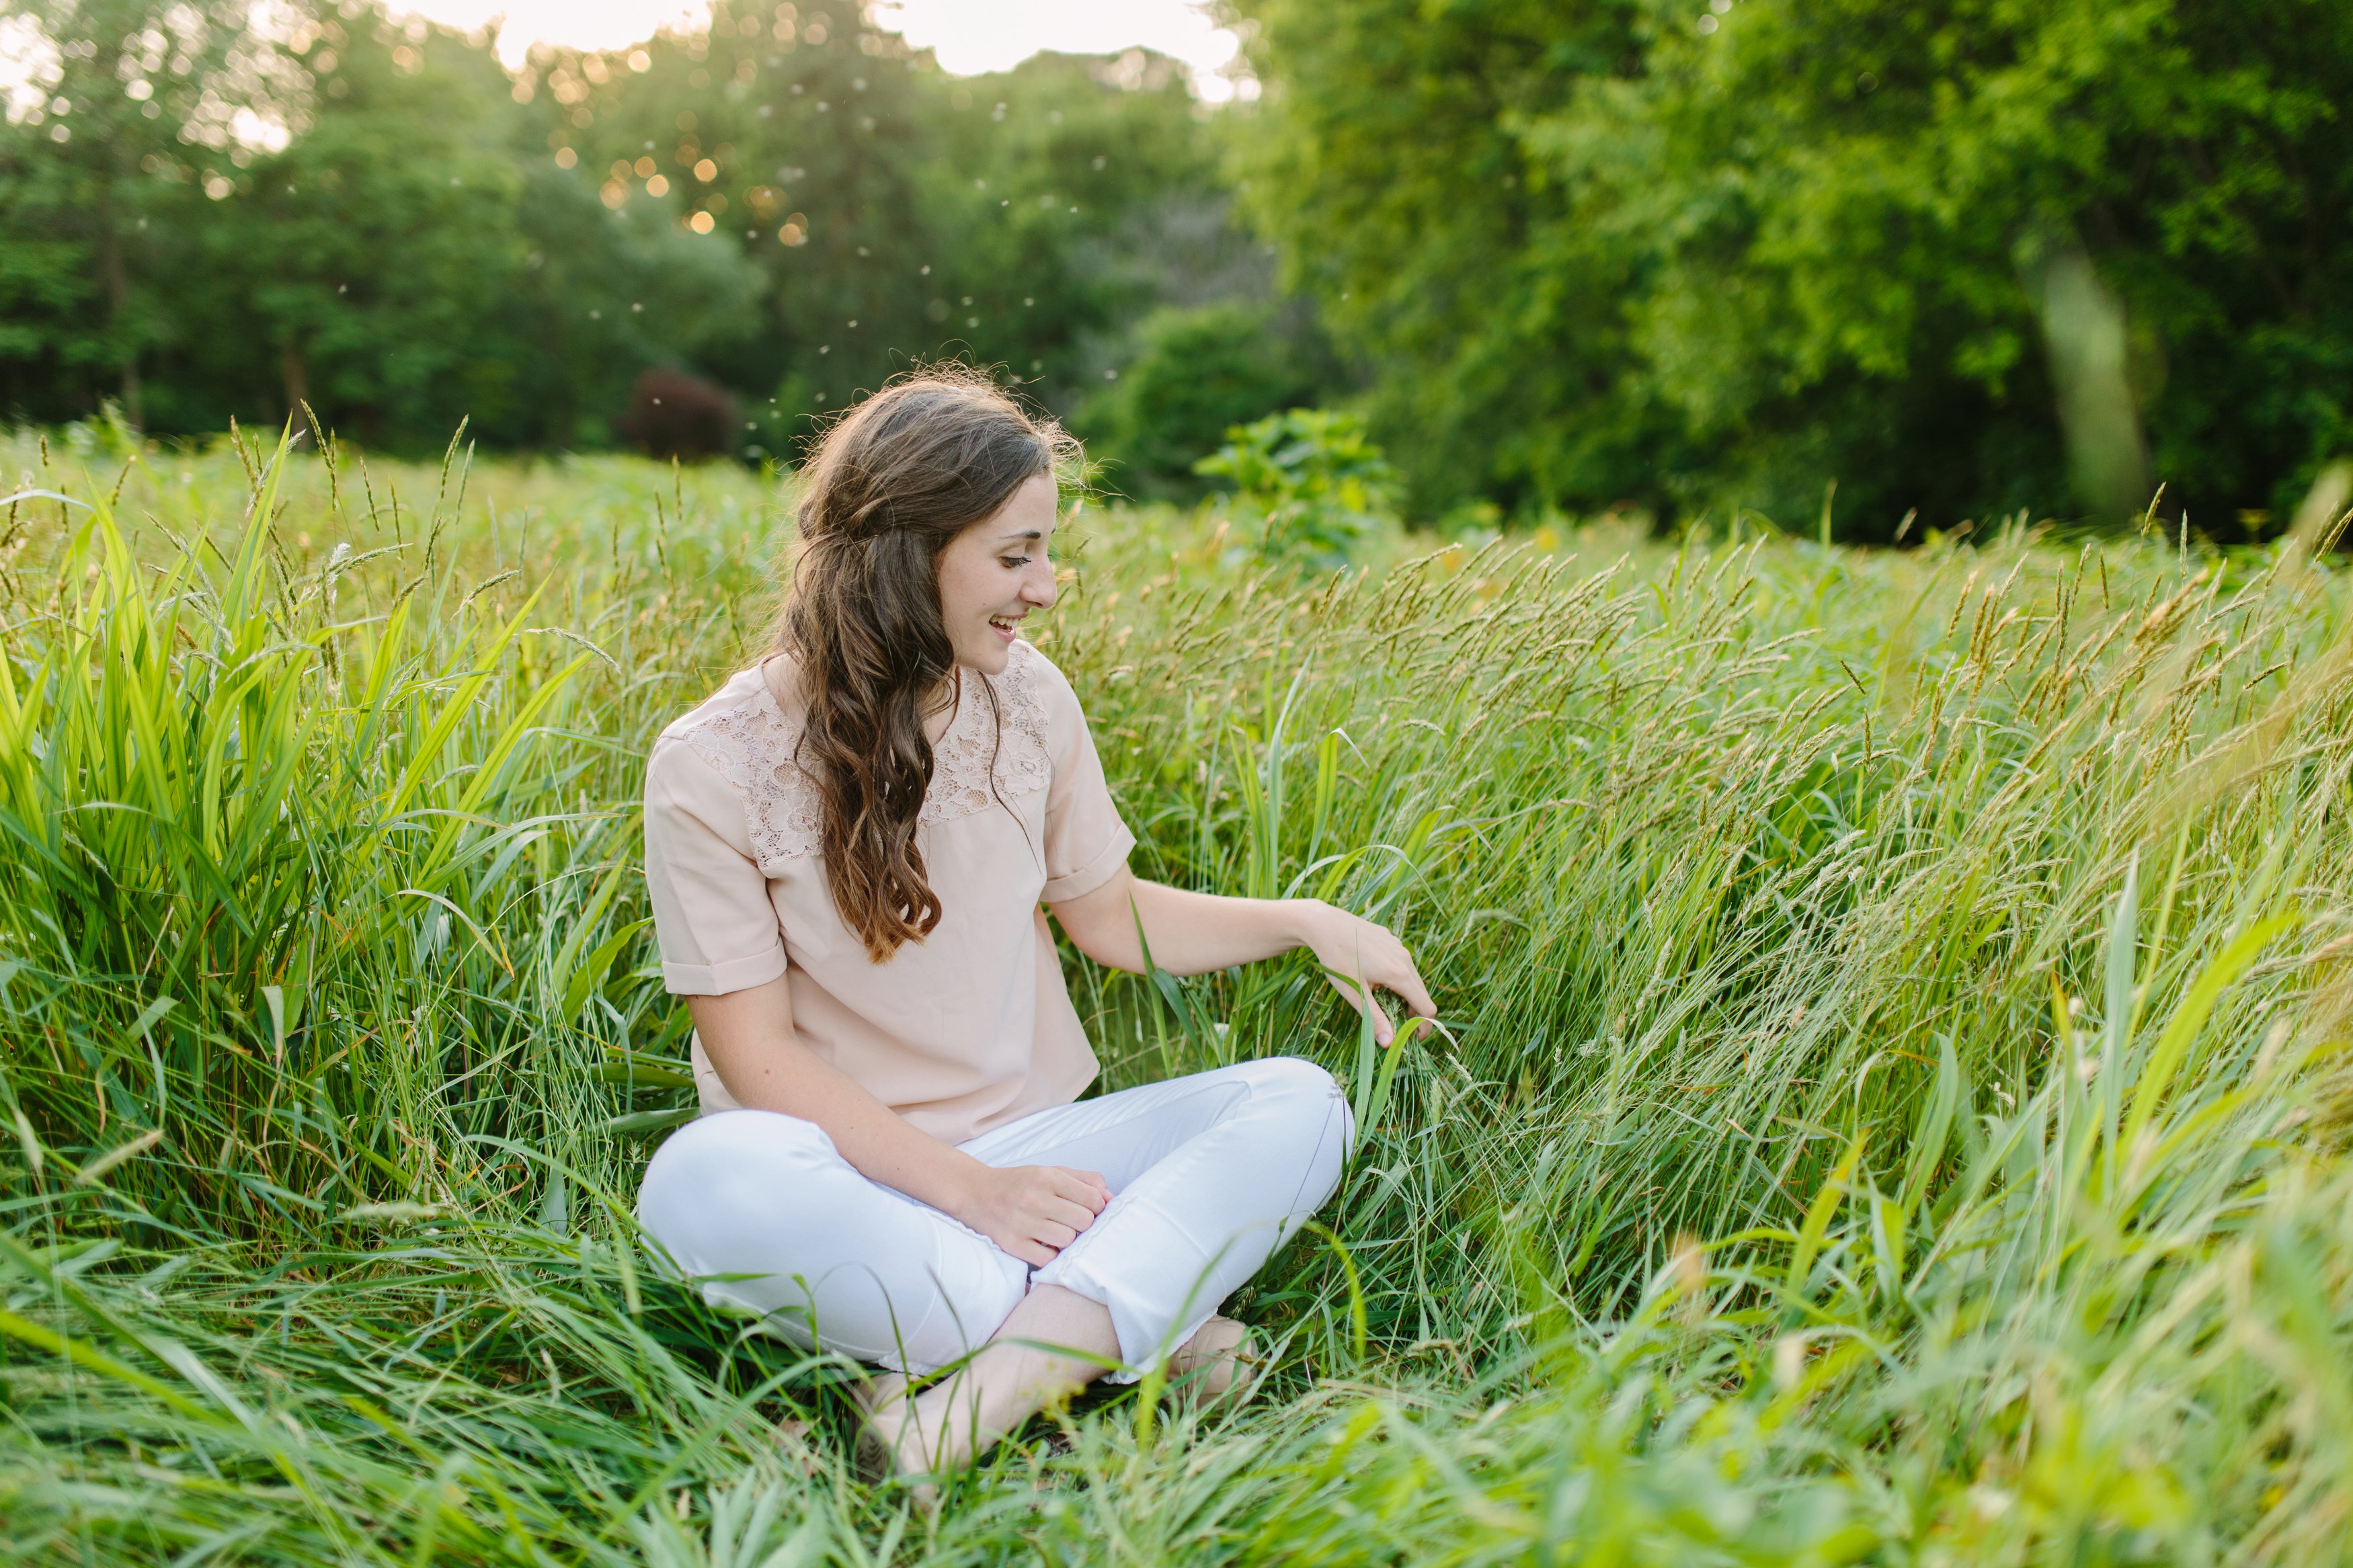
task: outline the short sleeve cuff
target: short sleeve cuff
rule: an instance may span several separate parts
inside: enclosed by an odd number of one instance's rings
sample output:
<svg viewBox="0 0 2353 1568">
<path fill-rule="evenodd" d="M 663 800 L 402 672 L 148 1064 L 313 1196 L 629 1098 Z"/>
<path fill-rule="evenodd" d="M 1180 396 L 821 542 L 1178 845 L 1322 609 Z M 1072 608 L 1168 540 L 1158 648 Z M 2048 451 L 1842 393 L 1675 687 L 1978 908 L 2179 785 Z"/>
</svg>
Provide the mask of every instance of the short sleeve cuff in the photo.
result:
<svg viewBox="0 0 2353 1568">
<path fill-rule="evenodd" d="M 1040 895 L 1043 901 L 1050 903 L 1080 898 L 1107 884 L 1124 864 L 1137 841 L 1124 822 L 1114 821 L 1113 833 L 1103 848 L 1082 867 L 1048 879 Z"/>
<path fill-rule="evenodd" d="M 662 966 L 664 984 L 668 993 L 683 995 L 720 995 L 761 985 L 786 973 L 788 964 L 784 946 L 779 942 L 765 952 L 708 964 L 688 964 L 665 961 Z"/>
</svg>

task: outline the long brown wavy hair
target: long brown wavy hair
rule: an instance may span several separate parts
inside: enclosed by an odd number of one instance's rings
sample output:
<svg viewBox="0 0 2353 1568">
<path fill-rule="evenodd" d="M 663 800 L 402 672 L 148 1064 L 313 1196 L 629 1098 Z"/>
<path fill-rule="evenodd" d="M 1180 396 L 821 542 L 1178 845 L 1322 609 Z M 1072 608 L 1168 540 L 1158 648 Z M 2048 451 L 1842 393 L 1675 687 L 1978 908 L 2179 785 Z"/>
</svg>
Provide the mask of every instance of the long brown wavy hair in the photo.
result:
<svg viewBox="0 0 2353 1568">
<path fill-rule="evenodd" d="M 943 913 L 915 841 L 919 813 L 933 773 L 934 753 L 923 724 L 925 712 L 955 689 L 956 669 L 941 608 L 935 566 L 941 552 L 962 530 L 994 514 L 1033 476 L 1075 479 L 1078 445 L 1053 421 L 1033 416 L 980 372 L 938 365 L 916 372 L 862 401 L 827 429 L 802 468 L 797 519 L 800 545 L 780 616 L 776 647 L 793 658 L 807 710 L 797 761 L 811 777 L 821 799 L 821 849 L 830 892 L 842 920 L 878 963 L 936 929 Z"/>
</svg>

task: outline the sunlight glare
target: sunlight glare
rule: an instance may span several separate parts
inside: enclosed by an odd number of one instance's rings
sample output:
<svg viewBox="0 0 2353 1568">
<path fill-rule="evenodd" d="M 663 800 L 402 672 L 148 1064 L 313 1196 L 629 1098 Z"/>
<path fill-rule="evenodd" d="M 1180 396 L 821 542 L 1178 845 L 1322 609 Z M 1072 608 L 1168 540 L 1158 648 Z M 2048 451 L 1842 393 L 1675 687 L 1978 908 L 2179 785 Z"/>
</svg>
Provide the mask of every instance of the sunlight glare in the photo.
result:
<svg viewBox="0 0 2353 1568">
<path fill-rule="evenodd" d="M 1211 103 L 1256 95 L 1234 32 L 1219 25 L 1200 0 L 879 0 L 871 9 L 876 25 L 901 32 L 914 47 L 933 48 L 942 68 L 960 76 L 1007 69 L 1041 50 L 1113 55 L 1138 46 L 1168 55 L 1186 66 L 1196 95 Z M 660 27 L 701 28 L 709 23 L 707 0 L 396 0 L 396 13 L 419 16 L 468 32 L 496 32 L 498 54 L 510 68 L 519 67 L 534 41 L 581 49 L 617 50 L 645 39 Z"/>
</svg>

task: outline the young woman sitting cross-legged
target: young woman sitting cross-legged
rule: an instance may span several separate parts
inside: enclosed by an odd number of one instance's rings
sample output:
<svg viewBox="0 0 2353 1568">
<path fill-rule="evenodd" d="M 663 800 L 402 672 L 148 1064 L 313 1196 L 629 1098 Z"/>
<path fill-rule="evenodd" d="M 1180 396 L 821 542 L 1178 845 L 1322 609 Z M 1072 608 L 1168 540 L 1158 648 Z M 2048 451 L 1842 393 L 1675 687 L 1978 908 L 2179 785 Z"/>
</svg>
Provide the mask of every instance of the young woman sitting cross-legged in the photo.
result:
<svg viewBox="0 0 2353 1568">
<path fill-rule="evenodd" d="M 1316 1065 L 1270 1058 L 1079 1101 L 1097 1066 L 1062 980 L 1047 912 L 1086 956 L 1117 969 L 1207 973 L 1306 947 L 1361 1007 L 1383 986 L 1422 1017 L 1434 1010 L 1405 947 L 1386 929 L 1318 900 L 1218 898 L 1142 880 L 1073 689 L 1019 628 L 1057 596 L 1050 551 L 1073 445 L 982 379 L 927 373 L 877 393 L 831 426 L 802 474 L 800 544 L 773 651 L 662 731 L 648 763 L 645 860 L 667 986 L 688 999 L 702 1110 L 652 1157 L 638 1200 L 644 1226 L 708 1294 L 753 1309 L 776 1332 L 898 1373 L 872 1384 L 863 1455 L 875 1468 L 924 1473 L 965 1463 L 1038 1409 L 1103 1375 L 1131 1381 L 1157 1362 L 1215 1390 L 1229 1379 L 1246 1336 L 1216 1310 L 1335 1189 L 1354 1130 L 1342 1091 Z M 951 1369 L 913 1397 L 904 1378 Z"/>
</svg>

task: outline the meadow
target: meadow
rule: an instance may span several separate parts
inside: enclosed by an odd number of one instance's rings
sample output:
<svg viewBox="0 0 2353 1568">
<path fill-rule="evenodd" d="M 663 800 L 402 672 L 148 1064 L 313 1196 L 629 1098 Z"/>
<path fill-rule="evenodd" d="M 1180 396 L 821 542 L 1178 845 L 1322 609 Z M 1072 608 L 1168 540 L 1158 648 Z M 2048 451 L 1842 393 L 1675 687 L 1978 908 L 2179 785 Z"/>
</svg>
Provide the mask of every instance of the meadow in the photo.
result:
<svg viewBox="0 0 2353 1568">
<path fill-rule="evenodd" d="M 2020 516 L 1896 552 L 1840 549 L 1737 515 L 1656 536 L 1601 523 L 1466 543 L 1383 534 L 1355 571 L 1316 575 L 1259 563 L 1219 509 L 1084 508 L 1064 598 L 1038 638 L 1085 700 L 1146 875 L 1226 892 L 1313 891 L 1402 927 L 1441 1006 L 1442 1034 L 1383 1052 L 1301 960 L 1184 984 L 1069 967 L 1112 1087 L 1279 1050 L 1330 1064 L 1367 1129 L 1338 1199 L 1234 1304 L 1278 1352 L 1250 1405 L 1204 1415 L 1145 1384 L 1039 1421 L 925 1510 L 906 1489 L 852 1479 L 841 1364 L 798 1354 L 675 1284 L 628 1217 L 643 1161 L 688 1103 L 683 1015 L 659 989 L 636 859 L 644 747 L 765 639 L 788 513 L 774 479 L 616 458 L 413 466 L 243 447 L 51 449 L 26 435 L 0 449 L 0 1556 L 12 1563 L 849 1564 L 987 1563 L 2238 1563 L 2342 1562 L 2353 1524 L 2353 585 L 2317 515 L 2283 545 L 2222 551 L 2159 531 L 2070 538 Z"/>
</svg>

